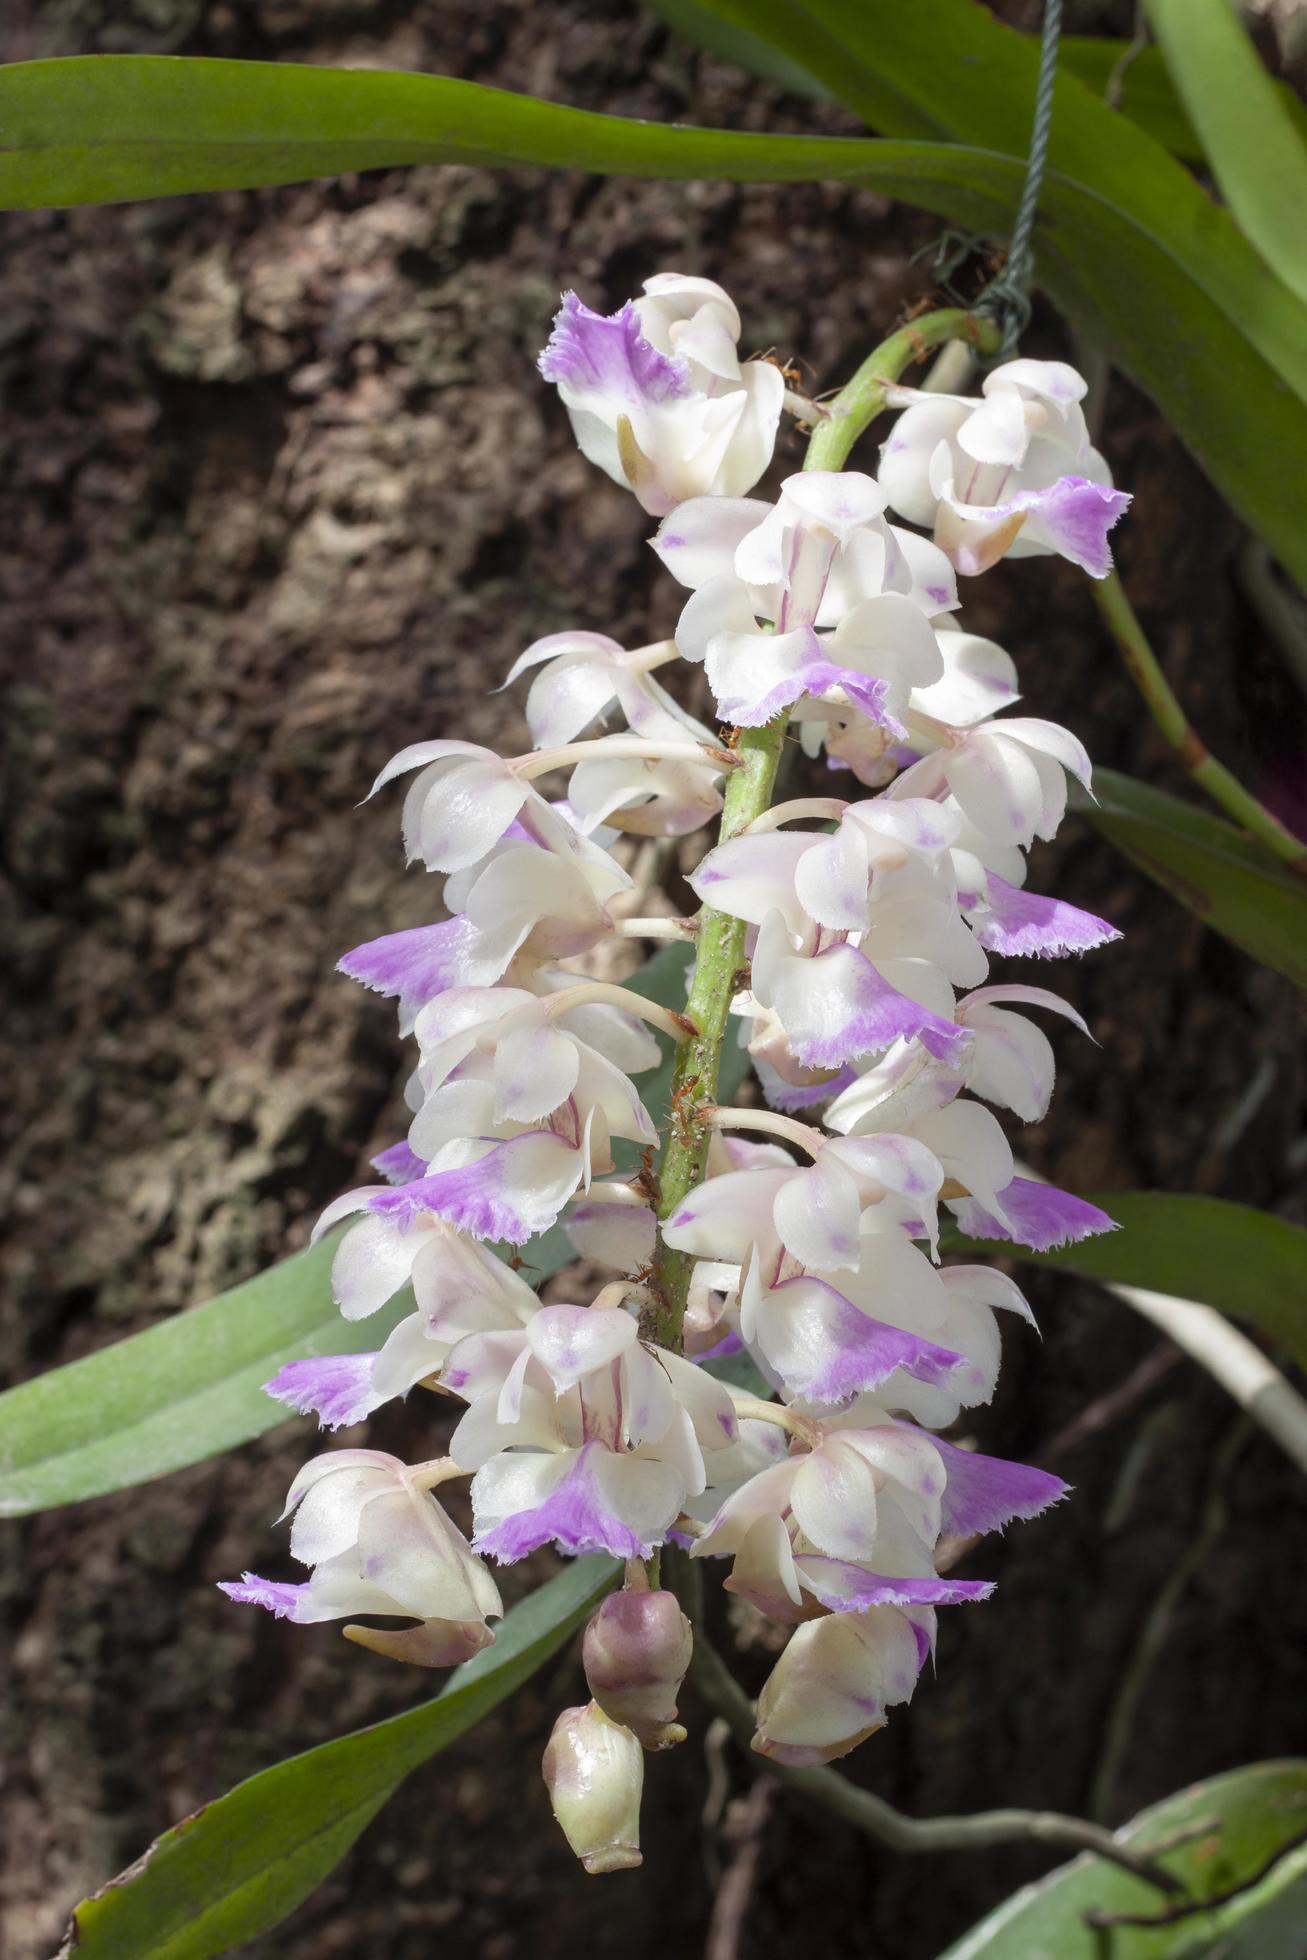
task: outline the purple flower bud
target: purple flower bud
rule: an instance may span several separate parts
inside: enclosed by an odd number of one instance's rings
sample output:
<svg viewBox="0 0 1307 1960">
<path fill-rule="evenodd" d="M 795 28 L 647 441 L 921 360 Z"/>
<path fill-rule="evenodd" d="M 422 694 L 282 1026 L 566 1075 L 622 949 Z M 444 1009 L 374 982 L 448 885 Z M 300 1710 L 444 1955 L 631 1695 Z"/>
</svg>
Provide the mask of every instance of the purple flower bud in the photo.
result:
<svg viewBox="0 0 1307 1960">
<path fill-rule="evenodd" d="M 585 1870 L 596 1875 L 638 1866 L 642 1861 L 639 1846 L 639 1817 L 643 1780 L 643 1752 L 635 1736 L 594 1704 L 566 1709 L 558 1717 L 544 1752 L 542 1769 L 556 1819 Z"/>
<path fill-rule="evenodd" d="M 673 1595 L 664 1591 L 629 1590 L 607 1596 L 589 1623 L 584 1636 L 583 1659 L 588 1686 L 597 1703 L 613 1719 L 627 1725 L 647 1749 L 664 1749 L 684 1739 L 685 1731 L 676 1723 L 677 1695 L 689 1665 L 692 1649 L 692 1628 Z"/>
</svg>

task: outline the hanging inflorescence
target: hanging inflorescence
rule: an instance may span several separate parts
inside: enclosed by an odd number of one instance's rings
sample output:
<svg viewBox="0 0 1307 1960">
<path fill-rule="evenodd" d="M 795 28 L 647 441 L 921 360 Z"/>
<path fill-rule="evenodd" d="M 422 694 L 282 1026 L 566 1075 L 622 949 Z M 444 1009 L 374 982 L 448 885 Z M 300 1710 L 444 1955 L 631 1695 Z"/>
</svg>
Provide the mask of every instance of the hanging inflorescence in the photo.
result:
<svg viewBox="0 0 1307 1960">
<path fill-rule="evenodd" d="M 1089 784 L 1085 750 L 1065 728 L 1008 712 L 1018 697 L 1012 659 L 957 623 L 957 579 L 1018 553 L 1057 552 L 1099 577 L 1110 568 L 1106 534 L 1126 504 L 1085 432 L 1082 378 L 1062 363 L 1015 359 L 989 373 L 978 399 L 888 389 L 901 414 L 882 450 L 881 476 L 813 469 L 787 479 L 773 505 L 746 496 L 771 461 L 787 385 L 775 365 L 738 360 L 739 314 L 717 285 L 668 273 L 608 319 L 567 295 L 539 367 L 558 386 L 583 452 L 661 519 L 653 549 L 688 593 L 673 641 L 629 650 L 591 629 L 550 636 L 520 655 L 533 751 L 510 759 L 457 739 L 421 742 L 395 756 L 373 788 L 407 776 L 402 829 L 409 858 L 444 876 L 444 920 L 355 948 L 343 971 L 395 1000 L 418 1049 L 408 1137 L 375 1161 L 386 1182 L 336 1200 L 318 1230 L 348 1218 L 332 1271 L 344 1318 L 365 1319 L 411 1284 L 416 1305 L 376 1351 L 292 1363 L 268 1387 L 279 1400 L 336 1428 L 423 1384 L 465 1404 L 445 1457 L 413 1466 L 369 1448 L 316 1456 L 290 1488 L 291 1551 L 312 1573 L 301 1585 L 246 1578 L 224 1590 L 303 1624 L 364 1614 L 405 1624 L 345 1626 L 347 1636 L 388 1656 L 447 1667 L 488 1644 L 502 1602 L 490 1570 L 546 1546 L 626 1561 L 626 1585 L 591 1620 L 583 1654 L 593 1702 L 559 1718 L 544 1764 L 558 1818 L 591 1871 L 636 1863 L 642 1752 L 681 1739 L 675 1700 L 691 1654 L 690 1624 L 649 1563 L 668 1541 L 730 1564 L 726 1587 L 793 1631 L 758 1700 L 756 1749 L 790 1765 L 844 1754 L 910 1695 L 934 1642 L 936 1609 L 991 1591 L 937 1572 L 941 1533 L 979 1534 L 1037 1514 L 1064 1493 L 1057 1477 L 948 1443 L 939 1433 L 995 1392 L 1001 1311 L 1032 1318 L 1014 1282 L 988 1267 L 939 1263 L 941 1206 L 971 1235 L 1043 1249 L 1111 1227 L 1085 1201 L 1019 1176 L 994 1105 L 1029 1123 L 1046 1112 L 1055 1073 L 1049 1039 L 1020 1009 L 1080 1017 L 1043 987 L 988 983 L 988 956 L 1082 952 L 1117 936 L 1102 919 L 1026 888 L 1026 850 L 1058 829 L 1070 774 Z M 702 664 L 721 722 L 739 731 L 791 728 L 849 792 L 760 806 L 704 856 L 689 880 L 709 919 L 742 922 L 747 973 L 725 975 L 767 1106 L 726 1109 L 702 1092 L 670 1120 L 700 1143 L 696 1174 L 656 1212 L 657 1180 L 614 1176 L 613 1140 L 649 1149 L 660 1137 L 635 1082 L 660 1059 L 653 1028 L 681 1043 L 701 1037 L 698 1023 L 569 965 L 618 934 L 631 879 L 608 849 L 620 833 L 682 838 L 717 820 L 741 747 L 688 715 L 655 676 L 677 658 Z M 615 1273 L 588 1304 L 546 1304 L 489 1242 L 520 1246 L 560 1221 L 578 1252 Z M 732 1386 L 703 1363 L 743 1351 L 762 1378 L 756 1395 Z M 470 1476 L 470 1543 L 431 1493 Z"/>
</svg>

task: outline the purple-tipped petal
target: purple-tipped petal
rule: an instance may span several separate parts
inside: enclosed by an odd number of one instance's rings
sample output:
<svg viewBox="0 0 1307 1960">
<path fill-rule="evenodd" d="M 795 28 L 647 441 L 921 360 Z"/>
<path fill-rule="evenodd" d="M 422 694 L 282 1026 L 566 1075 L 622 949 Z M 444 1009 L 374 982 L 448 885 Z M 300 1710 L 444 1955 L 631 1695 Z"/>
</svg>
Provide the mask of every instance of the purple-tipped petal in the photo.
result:
<svg viewBox="0 0 1307 1960">
<path fill-rule="evenodd" d="M 963 1232 L 974 1238 L 1008 1240 L 1042 1252 L 1120 1228 L 1109 1215 L 1089 1202 L 1056 1187 L 1017 1177 L 996 1194 L 1011 1225 L 999 1221 L 974 1197 L 947 1201 Z"/>
<path fill-rule="evenodd" d="M 391 1189 L 379 1187 L 368 1199 L 368 1210 L 405 1221 L 424 1211 L 434 1213 L 479 1240 L 504 1240 L 517 1245 L 550 1228 L 584 1175 L 584 1153 L 550 1131 L 532 1130 L 494 1146 L 474 1162 L 460 1167 L 430 1173 L 410 1184 Z"/>
<path fill-rule="evenodd" d="M 1069 1487 L 1061 1479 L 1035 1467 L 958 1448 L 932 1435 L 930 1439 L 942 1457 L 948 1476 L 941 1512 L 942 1529 L 969 1536 L 1000 1529 L 1013 1519 L 1030 1520 L 1063 1498 Z"/>
<path fill-rule="evenodd" d="M 957 1580 L 939 1576 L 896 1578 L 870 1572 L 858 1564 L 822 1555 L 804 1555 L 795 1560 L 802 1586 L 831 1611 L 864 1612 L 877 1605 L 909 1606 L 958 1604 L 987 1599 L 995 1591 L 993 1582 Z"/>
<path fill-rule="evenodd" d="M 572 291 L 565 293 L 549 341 L 537 360 L 539 371 L 547 382 L 565 385 L 578 396 L 599 395 L 629 407 L 644 401 L 661 402 L 682 397 L 690 391 L 685 364 L 658 351 L 643 337 L 637 308 L 629 301 L 610 317 L 587 308 Z"/>
<path fill-rule="evenodd" d="M 1046 490 L 1022 493 L 1008 509 L 1024 508 L 1054 550 L 1099 580 L 1108 576 L 1113 566 L 1107 535 L 1131 503 L 1131 494 L 1076 476 L 1064 476 Z"/>
<path fill-rule="evenodd" d="M 775 1290 L 775 1297 L 790 1295 L 783 1328 L 790 1338 L 766 1342 L 767 1357 L 793 1395 L 822 1406 L 846 1402 L 858 1393 L 872 1391 L 900 1369 L 926 1384 L 937 1385 L 971 1366 L 962 1355 L 867 1315 L 833 1287 L 808 1275 L 787 1282 Z"/>
<path fill-rule="evenodd" d="M 562 1477 L 537 1506 L 518 1512 L 474 1537 L 473 1549 L 502 1563 L 513 1563 L 549 1543 L 568 1554 L 603 1552 L 622 1559 L 649 1555 L 652 1547 L 643 1543 L 629 1525 L 606 1509 L 593 1471 L 593 1455 L 599 1446 L 592 1443 L 583 1447 Z"/>
<path fill-rule="evenodd" d="M 824 1080 L 803 1086 L 790 1084 L 763 1060 L 755 1056 L 754 1064 L 767 1106 L 780 1112 L 789 1113 L 823 1104 L 831 1100 L 858 1079 L 855 1071 L 846 1065 Z"/>
<path fill-rule="evenodd" d="M 1107 921 L 1056 898 L 1038 895 L 1013 886 L 992 872 L 988 876 L 987 898 L 962 901 L 976 940 L 988 950 L 1005 955 L 1053 957 L 1081 953 L 1122 937 L 1121 933 Z"/>
<path fill-rule="evenodd" d="M 372 1374 L 375 1352 L 300 1359 L 287 1364 L 264 1387 L 265 1393 L 300 1414 L 316 1414 L 322 1427 L 331 1429 L 359 1422 L 389 1398 L 372 1391 Z"/>
<path fill-rule="evenodd" d="M 888 682 L 816 657 L 799 665 L 763 692 L 742 689 L 739 682 L 715 684 L 716 704 L 721 718 L 745 727 L 762 726 L 783 709 L 806 697 L 820 695 L 840 686 L 868 719 L 899 739 L 906 739 L 907 731 L 887 706 L 889 691 Z M 821 645 L 812 634 L 813 645 Z"/>
<path fill-rule="evenodd" d="M 936 1060 L 957 1063 L 972 1045 L 971 1031 L 936 1015 L 893 987 L 859 949 L 841 943 L 810 960 L 791 959 L 783 963 L 772 986 L 772 1003 L 786 1031 L 793 1054 L 804 1066 L 836 1069 L 858 1057 L 882 1054 L 898 1040 L 918 1040 Z"/>
<path fill-rule="evenodd" d="M 460 915 L 436 924 L 393 933 L 354 948 L 339 960 L 338 970 L 384 996 L 397 998 L 405 1031 L 409 1030 L 421 1007 L 441 993 L 465 982 L 468 954 L 477 934 L 470 921 Z"/>
<path fill-rule="evenodd" d="M 259 1606 L 271 1612 L 276 1618 L 299 1620 L 309 1592 L 309 1583 L 273 1582 L 246 1571 L 239 1582 L 218 1582 L 218 1589 L 235 1601 Z"/>
<path fill-rule="evenodd" d="M 397 1186 L 412 1182 L 425 1175 L 427 1168 L 425 1161 L 418 1157 L 406 1140 L 402 1140 L 380 1152 L 370 1160 L 373 1168 L 389 1183 Z"/>
</svg>

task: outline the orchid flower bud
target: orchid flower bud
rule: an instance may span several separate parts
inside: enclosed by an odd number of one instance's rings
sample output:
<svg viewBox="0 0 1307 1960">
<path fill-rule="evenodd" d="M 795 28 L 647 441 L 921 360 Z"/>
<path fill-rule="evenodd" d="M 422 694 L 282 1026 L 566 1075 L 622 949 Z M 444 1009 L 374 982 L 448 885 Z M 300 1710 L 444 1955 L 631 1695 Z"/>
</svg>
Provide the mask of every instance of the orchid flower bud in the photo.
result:
<svg viewBox="0 0 1307 1960">
<path fill-rule="evenodd" d="M 664 1749 L 684 1739 L 686 1731 L 676 1722 L 677 1695 L 690 1663 L 693 1641 L 691 1626 L 672 1593 L 630 1589 L 608 1596 L 588 1624 L 583 1641 L 583 1662 L 590 1693 L 610 1718 L 628 1726 L 646 1749 Z"/>
<path fill-rule="evenodd" d="M 596 1875 L 638 1866 L 642 1861 L 639 1845 L 639 1818 L 643 1781 L 643 1751 L 635 1735 L 592 1702 L 586 1706 L 567 1709 L 557 1719 L 544 1752 L 542 1769 L 554 1813 L 571 1847 L 587 1871 Z"/>
</svg>

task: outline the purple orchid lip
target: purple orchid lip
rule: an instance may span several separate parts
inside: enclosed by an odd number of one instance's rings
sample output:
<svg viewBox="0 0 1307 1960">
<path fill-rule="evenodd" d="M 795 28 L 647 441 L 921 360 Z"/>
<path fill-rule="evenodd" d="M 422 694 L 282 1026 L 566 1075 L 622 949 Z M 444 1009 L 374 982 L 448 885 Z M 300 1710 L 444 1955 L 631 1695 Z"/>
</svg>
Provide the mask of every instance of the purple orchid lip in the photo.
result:
<svg viewBox="0 0 1307 1960">
<path fill-rule="evenodd" d="M 949 1475 L 941 1511 L 944 1529 L 969 1537 L 999 1529 L 1014 1519 L 1031 1520 L 1067 1495 L 1069 1487 L 1058 1477 L 1028 1465 L 961 1449 L 931 1434 L 930 1441 L 939 1452 Z"/>
<path fill-rule="evenodd" d="M 383 1150 L 371 1159 L 371 1165 L 388 1183 L 400 1185 L 415 1181 L 426 1174 L 427 1164 L 415 1154 L 406 1139 Z"/>
<path fill-rule="evenodd" d="M 218 1581 L 218 1589 L 238 1603 L 259 1605 L 278 1618 L 298 1620 L 309 1590 L 308 1583 L 278 1582 L 263 1579 L 256 1574 L 246 1572 L 239 1582 Z"/>
<path fill-rule="evenodd" d="M 1057 898 L 1041 896 L 1013 886 L 992 872 L 988 876 L 986 898 L 975 896 L 963 902 L 977 941 L 988 950 L 1011 956 L 1057 956 L 1087 951 L 1122 937 L 1121 932 L 1106 921 Z"/>
<path fill-rule="evenodd" d="M 579 399 L 591 395 L 606 396 L 633 405 L 642 399 L 654 404 L 683 397 L 691 391 L 685 363 L 662 354 L 644 338 L 637 309 L 629 300 L 614 315 L 606 316 L 587 308 L 573 291 L 565 293 L 548 343 L 538 359 L 538 369 L 546 381 L 567 386 Z"/>
<path fill-rule="evenodd" d="M 1040 1253 L 1120 1228 L 1107 1213 L 1083 1199 L 1054 1187 L 1017 1177 L 997 1194 L 1010 1224 L 996 1218 L 974 1198 L 947 1200 L 963 1231 L 975 1238 L 1014 1241 Z"/>
<path fill-rule="evenodd" d="M 1108 577 L 1113 564 L 1107 535 L 1132 502 L 1131 494 L 1069 474 L 1045 490 L 1022 492 L 1010 503 L 997 507 L 996 517 L 1022 512 L 1037 520 L 1055 550 L 1097 579 Z"/>
<path fill-rule="evenodd" d="M 286 1364 L 264 1387 L 264 1392 L 300 1414 L 316 1413 L 323 1428 L 337 1428 L 363 1421 L 381 1399 L 372 1392 L 372 1370 L 377 1357 L 375 1351 L 300 1359 Z"/>
<path fill-rule="evenodd" d="M 569 1555 L 603 1552 L 620 1559 L 650 1556 L 655 1546 L 642 1540 L 629 1524 L 604 1508 L 593 1472 L 593 1454 L 604 1446 L 593 1442 L 583 1446 L 561 1479 L 538 1505 L 507 1518 L 475 1535 L 473 1549 L 502 1563 L 513 1563 L 548 1544 Z"/>
</svg>

